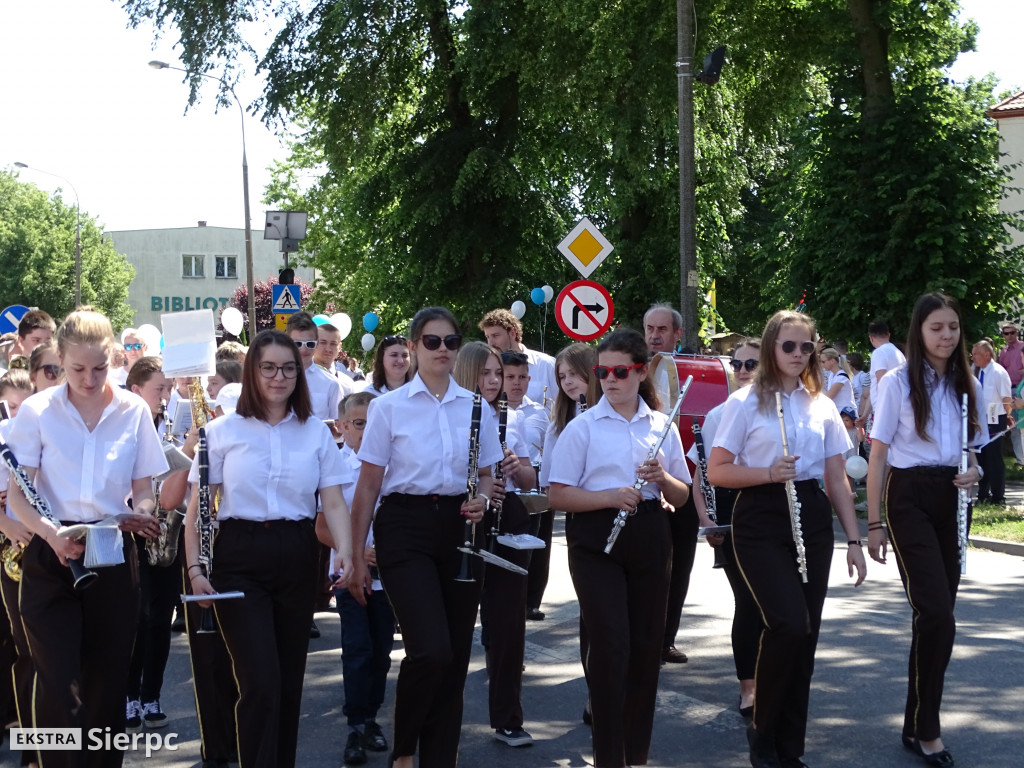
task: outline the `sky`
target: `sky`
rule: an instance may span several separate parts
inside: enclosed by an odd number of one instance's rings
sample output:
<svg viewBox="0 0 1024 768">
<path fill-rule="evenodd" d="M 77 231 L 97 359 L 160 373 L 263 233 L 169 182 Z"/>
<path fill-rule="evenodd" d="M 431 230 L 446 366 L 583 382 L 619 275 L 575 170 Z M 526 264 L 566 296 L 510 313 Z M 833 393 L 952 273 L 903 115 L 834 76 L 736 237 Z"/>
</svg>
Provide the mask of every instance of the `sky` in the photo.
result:
<svg viewBox="0 0 1024 768">
<path fill-rule="evenodd" d="M 97 218 L 104 230 L 189 227 L 204 219 L 210 226 L 243 227 L 241 119 L 237 106 L 216 108 L 217 82 L 204 81 L 200 103 L 185 113 L 189 91 L 182 72 L 151 69 L 146 63 L 156 58 L 180 67 L 173 29 L 157 42 L 154 28 L 127 29 L 127 14 L 112 0 L 0 0 L 4 36 L 0 46 L 0 73 L 4 73 L 6 98 L 0 128 L 0 167 L 11 169 L 16 161 L 28 164 L 19 177 L 51 192 L 61 186 L 66 202 L 74 204 L 73 184 L 83 211 Z M 1019 0 L 960 0 L 965 13 L 981 24 L 978 52 L 962 55 L 950 74 L 956 79 L 996 72 L 1001 88 L 1024 88 L 1024 70 L 1019 48 L 1024 28 L 1024 3 Z M 245 130 L 253 227 L 258 238 L 264 222 L 262 195 L 270 177 L 266 167 L 287 154 L 279 139 L 254 116 L 246 114 Z M 262 85 L 252 66 L 234 90 L 247 106 L 261 93 Z M 266 41 L 249 40 L 257 48 L 265 47 Z M 37 171 L 64 176 L 65 182 Z"/>
</svg>

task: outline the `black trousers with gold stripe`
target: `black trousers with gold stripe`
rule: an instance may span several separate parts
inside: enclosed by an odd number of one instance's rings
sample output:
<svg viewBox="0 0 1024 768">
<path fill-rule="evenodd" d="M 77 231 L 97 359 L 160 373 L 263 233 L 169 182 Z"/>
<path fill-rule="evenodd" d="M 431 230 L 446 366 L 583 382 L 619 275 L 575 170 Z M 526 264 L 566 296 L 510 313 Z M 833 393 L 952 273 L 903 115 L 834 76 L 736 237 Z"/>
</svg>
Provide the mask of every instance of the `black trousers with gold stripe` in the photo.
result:
<svg viewBox="0 0 1024 768">
<path fill-rule="evenodd" d="M 774 746 L 780 759 L 798 758 L 803 754 L 809 702 L 810 685 L 834 545 L 831 505 L 816 480 L 796 482 L 800 503 L 808 582 L 802 583 L 797 564 L 785 485 L 778 483 L 755 486 L 741 490 L 734 506 L 732 524 L 734 556 L 760 611 L 764 627 L 761 633 L 755 676 L 756 683 L 754 725 L 761 739 Z"/>
<path fill-rule="evenodd" d="M 31 727 L 32 719 L 31 711 L 33 682 L 35 673 L 31 658 L 18 604 L 18 597 L 20 584 L 9 577 L 4 569 L 0 568 L 0 587 L 10 627 L 13 644 L 16 653 L 11 668 L 11 674 L 18 721 L 24 727 Z M 38 762 L 35 751 L 22 750 L 21 765 L 27 765 L 31 762 Z M 0 684 L 6 684 L 1 678 Z"/>
<path fill-rule="evenodd" d="M 886 490 L 886 511 L 890 537 L 899 570 L 913 613 L 911 646 L 908 669 L 909 678 L 903 733 L 908 737 L 929 741 L 940 737 L 939 711 L 942 698 L 945 672 L 952 654 L 955 634 L 954 606 L 960 578 L 957 515 L 957 490 L 952 481 L 957 470 L 950 466 L 943 474 L 891 468 Z"/>
</svg>

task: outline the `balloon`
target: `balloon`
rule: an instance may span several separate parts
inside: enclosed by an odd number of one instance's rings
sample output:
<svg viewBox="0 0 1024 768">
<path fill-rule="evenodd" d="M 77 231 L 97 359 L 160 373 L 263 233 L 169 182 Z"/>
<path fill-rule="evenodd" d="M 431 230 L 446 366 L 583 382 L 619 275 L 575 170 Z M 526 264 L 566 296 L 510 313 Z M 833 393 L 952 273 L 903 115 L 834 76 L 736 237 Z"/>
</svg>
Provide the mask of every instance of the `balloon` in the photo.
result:
<svg viewBox="0 0 1024 768">
<path fill-rule="evenodd" d="M 244 317 L 240 310 L 234 307 L 229 306 L 224 308 L 220 317 L 221 323 L 225 331 L 234 336 L 239 336 L 244 326 Z"/>
<path fill-rule="evenodd" d="M 161 331 L 151 324 L 144 324 L 138 328 L 136 334 L 147 346 L 147 354 L 153 355 L 160 349 Z"/>
<path fill-rule="evenodd" d="M 862 479 L 867 475 L 868 469 L 868 463 L 862 456 L 851 456 L 846 462 L 846 474 L 856 480 Z"/>
<path fill-rule="evenodd" d="M 312 319 L 315 325 L 319 326 L 330 323 L 330 319 L 327 315 L 322 313 L 317 313 L 319 314 L 314 315 Z"/>
<path fill-rule="evenodd" d="M 545 303 L 545 293 L 543 289 L 538 287 L 533 289 L 530 294 L 531 299 L 533 303 L 539 306 Z"/>
<path fill-rule="evenodd" d="M 341 339 L 344 340 L 350 333 L 352 329 L 352 322 L 349 316 L 344 313 L 336 313 L 330 317 L 330 324 L 337 328 L 341 335 Z"/>
<path fill-rule="evenodd" d="M 519 300 L 515 300 L 511 306 L 511 312 L 517 319 L 521 319 L 525 315 L 526 309 L 525 303 Z"/>
<path fill-rule="evenodd" d="M 554 296 L 553 288 L 548 285 L 544 285 L 541 289 L 544 294 L 544 303 L 550 302 Z"/>
<path fill-rule="evenodd" d="M 379 319 L 376 313 L 372 312 L 369 312 L 364 315 L 363 322 L 364 327 L 367 332 L 372 332 L 378 327 Z"/>
</svg>

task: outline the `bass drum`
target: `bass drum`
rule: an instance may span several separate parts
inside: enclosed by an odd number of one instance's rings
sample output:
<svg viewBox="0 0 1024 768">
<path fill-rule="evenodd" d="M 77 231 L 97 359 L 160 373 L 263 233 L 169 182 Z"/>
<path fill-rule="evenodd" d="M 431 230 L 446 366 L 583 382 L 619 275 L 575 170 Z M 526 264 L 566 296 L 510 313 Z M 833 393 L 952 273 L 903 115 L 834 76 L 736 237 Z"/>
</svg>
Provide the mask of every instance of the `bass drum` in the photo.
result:
<svg viewBox="0 0 1024 768">
<path fill-rule="evenodd" d="M 679 429 L 685 453 L 694 442 L 692 427 L 694 417 L 702 425 L 706 414 L 712 409 L 725 401 L 736 388 L 735 380 L 731 373 L 728 357 L 685 355 L 674 355 L 674 360 L 678 383 L 684 382 L 688 376 L 693 376 L 693 381 L 680 410 Z"/>
</svg>

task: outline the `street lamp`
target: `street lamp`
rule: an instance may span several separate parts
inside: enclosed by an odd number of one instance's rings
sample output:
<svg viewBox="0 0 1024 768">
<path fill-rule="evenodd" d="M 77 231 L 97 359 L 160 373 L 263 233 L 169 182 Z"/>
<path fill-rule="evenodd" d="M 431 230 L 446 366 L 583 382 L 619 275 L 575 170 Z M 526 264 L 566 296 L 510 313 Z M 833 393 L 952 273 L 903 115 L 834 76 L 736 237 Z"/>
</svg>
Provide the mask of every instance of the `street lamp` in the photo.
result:
<svg viewBox="0 0 1024 768">
<path fill-rule="evenodd" d="M 76 232 L 75 255 L 75 307 L 80 306 L 82 302 L 81 291 L 81 275 L 82 271 L 81 254 L 81 230 L 80 205 L 77 191 L 72 183 L 64 177 L 38 168 L 33 168 L 22 162 L 14 162 L 15 166 L 22 169 L 27 169 L 62 180 L 70 186 L 76 198 Z"/>
<path fill-rule="evenodd" d="M 191 71 L 162 62 L 154 60 L 149 62 L 149 66 L 157 70 L 168 69 L 175 70 L 190 75 L 199 75 L 220 82 L 231 94 L 240 111 L 242 144 L 243 152 L 242 161 L 243 190 L 245 225 L 245 241 L 248 303 L 249 331 L 250 340 L 256 331 L 256 327 L 252 243 L 250 217 L 249 189 L 244 126 L 245 115 L 243 107 L 232 86 L 223 79 L 207 73 Z"/>
</svg>

